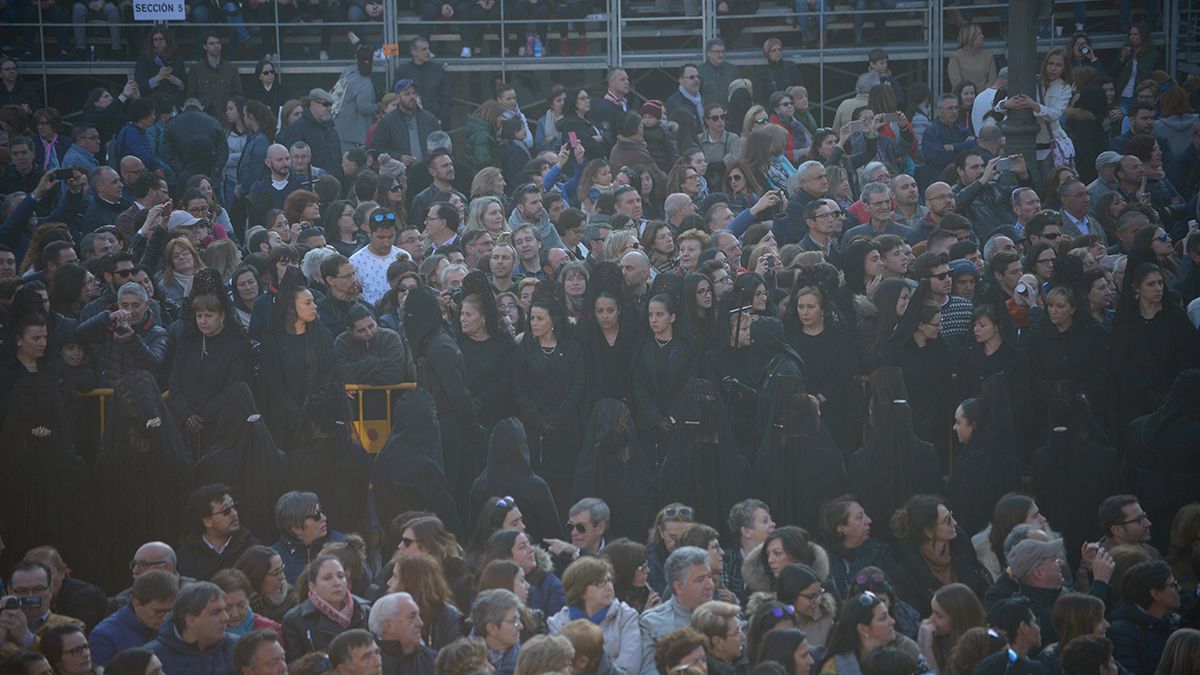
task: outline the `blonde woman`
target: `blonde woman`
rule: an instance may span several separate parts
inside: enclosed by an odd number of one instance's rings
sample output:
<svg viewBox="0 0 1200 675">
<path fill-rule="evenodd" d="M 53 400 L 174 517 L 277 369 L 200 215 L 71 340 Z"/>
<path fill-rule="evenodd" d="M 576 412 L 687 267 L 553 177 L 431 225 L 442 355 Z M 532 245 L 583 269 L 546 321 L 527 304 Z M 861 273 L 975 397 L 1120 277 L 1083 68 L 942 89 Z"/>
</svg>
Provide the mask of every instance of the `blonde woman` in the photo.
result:
<svg viewBox="0 0 1200 675">
<path fill-rule="evenodd" d="M 480 196 L 472 199 L 467 212 L 465 231 L 478 230 L 485 230 L 495 239 L 508 232 L 507 223 L 505 219 L 503 204 L 499 198 L 494 196 Z"/>
<path fill-rule="evenodd" d="M 965 80 L 973 83 L 980 89 L 988 86 L 997 77 L 997 69 L 994 55 L 989 51 L 983 49 L 984 36 L 980 26 L 973 24 L 964 24 L 959 31 L 959 48 L 950 55 L 947 68 L 948 75 L 952 89 Z"/>
<path fill-rule="evenodd" d="M 163 257 L 163 269 L 160 279 L 160 287 L 165 296 L 181 307 L 191 291 L 192 281 L 196 273 L 205 266 L 203 261 L 196 249 L 187 237 L 178 237 L 169 241 L 164 248 Z"/>
<path fill-rule="evenodd" d="M 756 104 L 750 107 L 743 117 L 742 138 L 748 138 L 751 133 L 756 130 L 765 127 L 769 125 L 769 117 L 764 107 Z"/>
</svg>

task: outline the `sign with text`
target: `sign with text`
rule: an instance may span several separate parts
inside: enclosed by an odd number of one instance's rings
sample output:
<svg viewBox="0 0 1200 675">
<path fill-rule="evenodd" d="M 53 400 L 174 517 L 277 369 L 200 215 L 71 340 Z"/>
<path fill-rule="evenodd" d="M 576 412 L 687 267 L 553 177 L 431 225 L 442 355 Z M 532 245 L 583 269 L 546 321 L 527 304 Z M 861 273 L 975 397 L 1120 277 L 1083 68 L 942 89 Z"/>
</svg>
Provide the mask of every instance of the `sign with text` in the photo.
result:
<svg viewBox="0 0 1200 675">
<path fill-rule="evenodd" d="M 185 20 L 186 16 L 185 7 L 185 0 L 134 0 L 133 6 L 134 12 L 134 19 L 138 21 L 152 21 Z"/>
</svg>

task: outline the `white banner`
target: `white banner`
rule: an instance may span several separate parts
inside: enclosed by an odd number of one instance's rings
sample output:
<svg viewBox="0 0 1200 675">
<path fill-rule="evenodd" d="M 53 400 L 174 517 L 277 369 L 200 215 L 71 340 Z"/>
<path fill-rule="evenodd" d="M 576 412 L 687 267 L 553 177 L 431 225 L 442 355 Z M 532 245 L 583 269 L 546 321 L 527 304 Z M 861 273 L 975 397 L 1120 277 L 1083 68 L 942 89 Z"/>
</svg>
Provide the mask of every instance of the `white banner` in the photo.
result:
<svg viewBox="0 0 1200 675">
<path fill-rule="evenodd" d="M 157 21 L 176 20 L 181 21 L 186 19 L 184 0 L 134 0 L 133 6 L 134 10 L 134 19 L 138 21 Z"/>
</svg>

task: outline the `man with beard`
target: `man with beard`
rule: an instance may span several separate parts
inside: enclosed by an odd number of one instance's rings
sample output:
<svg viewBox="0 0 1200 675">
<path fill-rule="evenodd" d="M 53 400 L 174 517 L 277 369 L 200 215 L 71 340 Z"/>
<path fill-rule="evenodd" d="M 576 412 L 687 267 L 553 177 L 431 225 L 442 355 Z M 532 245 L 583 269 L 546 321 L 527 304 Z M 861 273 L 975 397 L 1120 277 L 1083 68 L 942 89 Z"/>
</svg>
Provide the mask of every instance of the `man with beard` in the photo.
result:
<svg viewBox="0 0 1200 675">
<path fill-rule="evenodd" d="M 320 266 L 320 273 L 323 281 L 329 292 L 317 304 L 320 318 L 330 330 L 331 336 L 335 339 L 348 328 L 348 314 L 353 307 L 360 305 L 365 306 L 360 299 L 363 291 L 362 285 L 358 280 L 356 268 L 345 256 L 334 254 L 324 259 Z"/>
<path fill-rule="evenodd" d="M 180 572 L 199 579 L 210 579 L 218 570 L 231 568 L 246 549 L 259 543 L 258 539 L 240 524 L 236 503 L 232 497 L 230 487 L 221 483 L 200 487 L 189 496 L 185 507 L 186 517 L 191 522 L 191 531 L 184 536 L 178 548 Z"/>
</svg>

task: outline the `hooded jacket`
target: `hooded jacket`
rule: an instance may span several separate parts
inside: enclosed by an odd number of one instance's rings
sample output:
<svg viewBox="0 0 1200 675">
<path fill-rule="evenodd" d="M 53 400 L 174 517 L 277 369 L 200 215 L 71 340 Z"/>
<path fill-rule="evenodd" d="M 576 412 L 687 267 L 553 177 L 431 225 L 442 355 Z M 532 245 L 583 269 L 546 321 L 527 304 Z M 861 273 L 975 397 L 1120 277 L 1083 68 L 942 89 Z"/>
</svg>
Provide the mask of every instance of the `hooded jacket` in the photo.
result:
<svg viewBox="0 0 1200 675">
<path fill-rule="evenodd" d="M 466 536 L 454 499 L 448 490 L 445 476 L 433 457 L 441 457 L 441 432 L 433 400 L 424 389 L 414 389 L 397 398 L 393 406 L 391 433 L 385 445 L 375 457 L 370 477 L 374 492 L 376 509 L 380 523 L 389 523 L 398 515 L 406 511 L 429 511 L 438 516 L 449 530 L 460 536 Z"/>
<path fill-rule="evenodd" d="M 749 591 L 753 593 L 768 593 L 774 596 L 775 590 L 775 583 L 762 559 L 763 554 L 763 548 L 761 544 L 752 549 L 746 556 L 741 569 L 743 578 Z M 810 542 L 810 550 L 813 556 L 811 560 L 798 561 L 810 567 L 823 582 L 829 578 L 830 572 L 830 562 L 829 555 L 823 547 L 814 542 Z"/>
<path fill-rule="evenodd" d="M 471 485 L 469 497 L 470 514 L 467 522 L 477 522 L 485 500 L 490 497 L 512 496 L 527 516 L 526 522 L 532 534 L 531 541 L 537 541 L 544 537 L 557 535 L 562 527 L 554 498 L 546 481 L 531 469 L 528 443 L 524 426 L 517 418 L 508 418 L 498 423 L 492 433 L 488 448 L 486 468 Z M 529 606 L 533 606 L 533 590 L 531 590 Z"/>
<path fill-rule="evenodd" d="M 234 654 L 236 639 L 227 632 L 218 643 L 202 651 L 197 645 L 186 643 L 176 630 L 172 620 L 166 620 L 159 632 L 157 639 L 145 646 L 156 655 L 162 663 L 164 672 L 182 675 L 226 675 L 237 671 L 234 661 Z"/>
</svg>

